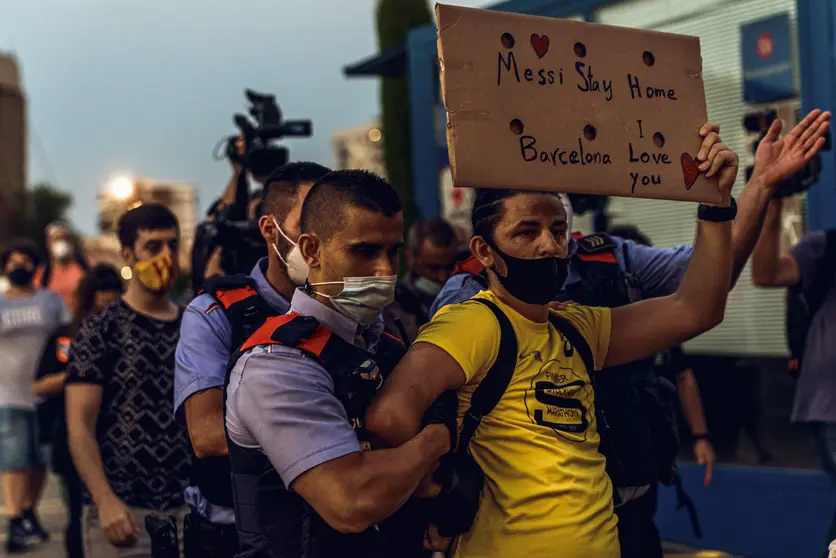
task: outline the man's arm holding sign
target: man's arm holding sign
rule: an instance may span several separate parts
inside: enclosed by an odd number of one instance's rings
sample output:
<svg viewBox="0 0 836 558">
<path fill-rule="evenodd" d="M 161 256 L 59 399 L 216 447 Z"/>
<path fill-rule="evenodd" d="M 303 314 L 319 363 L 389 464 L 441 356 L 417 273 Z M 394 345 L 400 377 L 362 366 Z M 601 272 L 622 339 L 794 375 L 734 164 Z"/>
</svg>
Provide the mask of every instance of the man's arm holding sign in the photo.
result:
<svg viewBox="0 0 836 558">
<path fill-rule="evenodd" d="M 731 285 L 732 267 L 731 233 L 733 213 L 729 214 L 734 203 L 731 194 L 738 171 L 738 156 L 721 141 L 718 134 L 712 131 L 706 135 L 697 157 L 701 162 L 698 169 L 708 178 L 716 177 L 721 200 L 719 204 L 704 206 L 717 216 L 717 222 L 699 219 L 693 254 L 689 267 L 677 291 L 669 296 L 649 299 L 612 310 L 612 320 L 610 344 L 604 368 L 635 361 L 665 348 L 685 341 L 716 326 L 723 320 L 727 296 Z"/>
</svg>

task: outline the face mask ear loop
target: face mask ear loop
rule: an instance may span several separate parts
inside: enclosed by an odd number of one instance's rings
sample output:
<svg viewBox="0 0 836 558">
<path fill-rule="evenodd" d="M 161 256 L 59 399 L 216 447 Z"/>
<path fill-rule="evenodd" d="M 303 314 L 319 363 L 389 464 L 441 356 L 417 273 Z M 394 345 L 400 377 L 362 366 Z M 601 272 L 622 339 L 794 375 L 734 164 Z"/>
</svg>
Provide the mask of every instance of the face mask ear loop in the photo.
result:
<svg viewBox="0 0 836 558">
<path fill-rule="evenodd" d="M 289 267 L 287 262 L 286 260 L 281 254 L 276 244 L 271 242 L 271 245 L 276 253 L 278 257 L 285 266 L 286 268 Z"/>
<path fill-rule="evenodd" d="M 277 229 L 283 238 L 288 241 L 288 242 L 294 246 L 298 244 L 297 242 L 292 240 L 284 233 L 282 229 L 278 224 L 277 220 L 273 217 L 272 216 L 272 220 Z"/>
</svg>

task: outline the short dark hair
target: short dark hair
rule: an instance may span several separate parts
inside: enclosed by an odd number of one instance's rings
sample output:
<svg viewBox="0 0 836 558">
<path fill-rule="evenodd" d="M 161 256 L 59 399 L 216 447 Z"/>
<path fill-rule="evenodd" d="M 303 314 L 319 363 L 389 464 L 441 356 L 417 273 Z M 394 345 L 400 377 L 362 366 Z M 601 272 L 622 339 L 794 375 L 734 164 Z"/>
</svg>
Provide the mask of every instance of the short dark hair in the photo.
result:
<svg viewBox="0 0 836 558">
<path fill-rule="evenodd" d="M 260 214 L 272 214 L 281 222 L 292 209 L 294 205 L 294 198 L 297 194 L 301 183 L 315 183 L 328 174 L 331 170 L 317 163 L 311 162 L 292 162 L 284 165 L 275 170 L 264 182 L 263 191 L 263 196 L 260 206 Z"/>
<path fill-rule="evenodd" d="M 118 223 L 118 236 L 122 247 L 133 248 L 141 230 L 155 230 L 175 228 L 179 232 L 179 223 L 173 212 L 167 207 L 158 203 L 145 203 L 130 210 L 121 216 Z"/>
<path fill-rule="evenodd" d="M 651 240 L 634 225 L 617 225 L 619 226 L 614 226 L 609 229 L 608 234 L 612 236 L 616 236 L 627 240 L 631 240 L 636 243 L 647 246 L 652 246 Z"/>
<path fill-rule="evenodd" d="M 5 245 L 0 253 L 0 273 L 2 273 L 13 253 L 17 252 L 26 255 L 33 263 L 35 267 L 39 266 L 41 262 L 40 252 L 36 244 L 32 241 L 28 239 L 15 239 Z"/>
<path fill-rule="evenodd" d="M 559 198 L 559 194 L 554 192 L 523 191 L 521 190 L 477 188 L 471 214 L 471 220 L 473 236 L 481 236 L 487 240 L 492 241 L 496 226 L 503 216 L 503 201 L 520 194 L 531 194 L 536 193 L 549 194 Z"/>
<path fill-rule="evenodd" d="M 428 240 L 437 246 L 444 247 L 452 246 L 458 242 L 458 238 L 454 229 L 446 220 L 439 218 L 421 218 L 413 224 L 408 233 L 408 247 L 415 252 L 421 249 L 424 242 Z"/>
<path fill-rule="evenodd" d="M 325 175 L 315 184 L 304 201 L 301 213 L 301 229 L 303 233 L 315 232 L 324 240 L 329 239 L 341 224 L 341 211 L 348 206 L 363 208 L 390 217 L 402 212 L 402 206 L 396 191 L 386 180 L 371 172 L 364 170 L 338 170 Z"/>
</svg>

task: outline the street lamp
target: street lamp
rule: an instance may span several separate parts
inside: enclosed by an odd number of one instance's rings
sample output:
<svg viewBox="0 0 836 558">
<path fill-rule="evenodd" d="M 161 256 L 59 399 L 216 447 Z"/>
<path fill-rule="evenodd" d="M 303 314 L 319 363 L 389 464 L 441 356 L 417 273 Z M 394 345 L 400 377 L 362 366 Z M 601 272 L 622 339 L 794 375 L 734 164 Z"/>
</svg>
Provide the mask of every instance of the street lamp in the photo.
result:
<svg viewBox="0 0 836 558">
<path fill-rule="evenodd" d="M 123 200 L 130 198 L 134 192 L 134 182 L 128 177 L 121 176 L 113 179 L 108 183 L 107 188 L 109 195 L 116 199 Z"/>
</svg>

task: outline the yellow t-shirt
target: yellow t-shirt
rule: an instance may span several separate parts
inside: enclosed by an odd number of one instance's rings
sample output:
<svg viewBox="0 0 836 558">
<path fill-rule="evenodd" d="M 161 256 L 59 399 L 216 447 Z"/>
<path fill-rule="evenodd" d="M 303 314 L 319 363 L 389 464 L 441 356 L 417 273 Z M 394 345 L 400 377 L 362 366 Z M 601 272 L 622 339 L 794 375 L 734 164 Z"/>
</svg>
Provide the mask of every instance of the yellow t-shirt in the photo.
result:
<svg viewBox="0 0 836 558">
<path fill-rule="evenodd" d="M 532 322 L 501 302 L 491 291 L 484 291 L 473 297 L 493 301 L 507 315 L 517 335 L 518 362 L 508 389 L 493 411 L 482 420 L 469 445 L 471 453 L 486 475 L 475 526 L 455 543 L 455 558 L 619 558 L 620 554 L 612 502 L 612 486 L 605 472 L 605 459 L 598 451 L 599 440 L 590 377 L 578 352 L 549 324 Z M 459 390 L 459 422 L 469 407 L 471 395 L 497 357 L 501 333 L 495 317 L 488 307 L 473 300 L 443 308 L 419 333 L 416 341 L 437 345 L 460 363 L 467 381 Z M 572 305 L 558 314 L 572 323 L 586 339 L 592 351 L 596 369 L 603 366 L 609 345 L 611 318 L 609 309 Z"/>
</svg>

